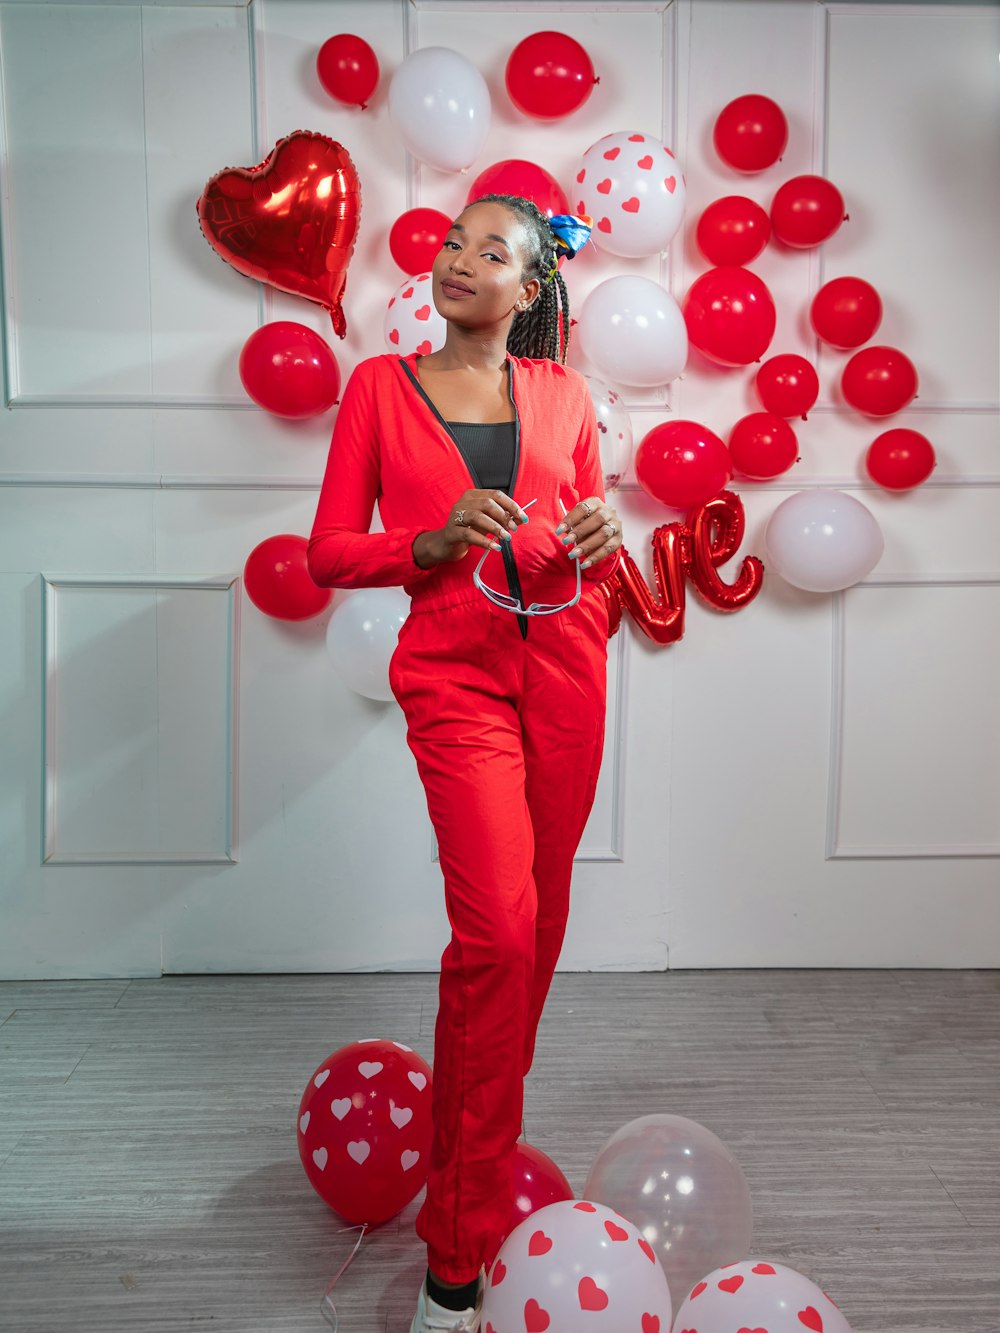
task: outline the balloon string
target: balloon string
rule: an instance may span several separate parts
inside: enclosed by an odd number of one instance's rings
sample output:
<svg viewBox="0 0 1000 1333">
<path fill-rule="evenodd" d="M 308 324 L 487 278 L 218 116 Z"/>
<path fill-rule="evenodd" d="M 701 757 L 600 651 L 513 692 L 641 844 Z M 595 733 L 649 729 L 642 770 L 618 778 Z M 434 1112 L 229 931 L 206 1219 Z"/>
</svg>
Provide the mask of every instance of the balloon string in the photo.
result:
<svg viewBox="0 0 1000 1333">
<path fill-rule="evenodd" d="M 360 1234 L 352 1251 L 330 1283 L 321 1301 L 321 1312 L 326 1321 L 336 1333 L 339 1327 L 339 1320 L 334 1302 L 331 1298 L 331 1293 L 338 1282 L 357 1254 L 368 1227 L 367 1222 L 358 1228 L 347 1228 L 346 1231 L 359 1230 Z"/>
</svg>

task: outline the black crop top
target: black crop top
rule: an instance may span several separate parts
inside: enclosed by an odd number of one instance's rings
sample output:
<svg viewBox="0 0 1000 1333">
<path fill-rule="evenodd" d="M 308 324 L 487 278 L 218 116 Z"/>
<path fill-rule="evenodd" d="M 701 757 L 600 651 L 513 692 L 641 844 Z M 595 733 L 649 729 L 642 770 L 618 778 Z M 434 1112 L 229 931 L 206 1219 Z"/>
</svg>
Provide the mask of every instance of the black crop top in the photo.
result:
<svg viewBox="0 0 1000 1333">
<path fill-rule="evenodd" d="M 483 423 L 447 422 L 448 426 L 458 445 L 474 477 L 478 477 L 481 489 L 498 489 L 509 495 L 513 477 L 516 433 L 514 420 L 509 422 Z"/>
</svg>

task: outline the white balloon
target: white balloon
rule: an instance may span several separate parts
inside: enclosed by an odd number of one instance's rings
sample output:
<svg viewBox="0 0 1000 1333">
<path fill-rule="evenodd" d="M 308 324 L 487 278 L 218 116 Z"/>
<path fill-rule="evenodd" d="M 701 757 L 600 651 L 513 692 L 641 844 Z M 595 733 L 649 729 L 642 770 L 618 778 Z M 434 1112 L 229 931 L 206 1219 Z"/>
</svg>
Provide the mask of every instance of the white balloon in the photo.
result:
<svg viewBox="0 0 1000 1333">
<path fill-rule="evenodd" d="M 327 629 L 326 646 L 333 664 L 347 685 L 357 693 L 374 700 L 390 701 L 393 697 L 388 681 L 389 662 L 397 643 L 399 630 L 409 614 L 410 600 L 398 587 L 355 590 L 337 601 Z"/>
<path fill-rule="evenodd" d="M 609 381 L 633 386 L 650 387 L 667 383 L 683 371 L 688 357 L 688 337 L 685 321 L 676 300 L 658 283 L 640 276 L 625 275 L 610 278 L 599 284 L 586 298 L 579 314 L 577 331 L 584 354 Z"/>
<path fill-rule="evenodd" d="M 456 172 L 468 168 L 481 152 L 490 129 L 491 105 L 488 87 L 480 71 L 458 52 L 446 47 L 433 46 L 419 49 L 404 59 L 392 77 L 388 97 L 389 114 L 407 149 L 420 160 L 441 171 Z"/>
<path fill-rule="evenodd" d="M 387 350 L 405 356 L 415 352 L 426 355 L 443 347 L 447 330 L 446 322 L 436 309 L 432 297 L 430 273 L 422 273 L 406 280 L 398 286 L 389 301 L 384 319 L 383 334 Z"/>
<path fill-rule="evenodd" d="M 851 1333 L 848 1322 L 831 1298 L 805 1276 L 776 1262 L 755 1258 L 747 1259 L 715 1269 L 699 1280 L 678 1310 L 674 1327 L 680 1329 L 697 1327 L 698 1333 L 733 1333 L 737 1329 L 766 1329 L 770 1333 L 803 1333 L 808 1330 L 825 1333 Z"/>
<path fill-rule="evenodd" d="M 681 225 L 686 208 L 686 186 L 681 168 L 671 149 L 657 139 L 637 131 L 623 131 L 603 136 L 584 153 L 575 176 L 578 210 L 594 218 L 592 238 L 598 248 L 621 257 L 642 257 L 665 251 Z"/>
<path fill-rule="evenodd" d="M 884 540 L 878 522 L 867 507 L 855 498 L 835 489 L 797 492 L 780 503 L 770 517 L 764 533 L 765 562 L 777 574 L 795 587 L 814 592 L 832 592 L 852 586 L 872 571 L 884 551 Z"/>
<path fill-rule="evenodd" d="M 615 492 L 622 481 L 630 463 L 633 447 L 633 435 L 631 422 L 621 394 L 616 388 L 590 375 L 585 375 L 597 419 L 600 453 L 604 484 L 607 492 Z"/>
</svg>

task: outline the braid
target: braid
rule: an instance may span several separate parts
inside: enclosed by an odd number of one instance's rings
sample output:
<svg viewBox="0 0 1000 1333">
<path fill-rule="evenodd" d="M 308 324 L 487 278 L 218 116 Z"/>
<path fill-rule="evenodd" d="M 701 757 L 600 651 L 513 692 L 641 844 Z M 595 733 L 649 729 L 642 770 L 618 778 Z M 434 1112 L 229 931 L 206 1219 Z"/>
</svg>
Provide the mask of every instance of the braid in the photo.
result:
<svg viewBox="0 0 1000 1333">
<path fill-rule="evenodd" d="M 537 359 L 550 359 L 564 364 L 568 348 L 570 325 L 570 306 L 567 288 L 557 268 L 557 250 L 554 236 L 547 218 L 532 201 L 518 196 L 499 194 L 487 194 L 473 201 L 500 203 L 518 215 L 525 224 L 530 246 L 530 253 L 524 272 L 526 277 L 539 279 L 540 289 L 537 297 L 528 309 L 516 315 L 508 335 L 507 349 L 514 356 Z"/>
</svg>

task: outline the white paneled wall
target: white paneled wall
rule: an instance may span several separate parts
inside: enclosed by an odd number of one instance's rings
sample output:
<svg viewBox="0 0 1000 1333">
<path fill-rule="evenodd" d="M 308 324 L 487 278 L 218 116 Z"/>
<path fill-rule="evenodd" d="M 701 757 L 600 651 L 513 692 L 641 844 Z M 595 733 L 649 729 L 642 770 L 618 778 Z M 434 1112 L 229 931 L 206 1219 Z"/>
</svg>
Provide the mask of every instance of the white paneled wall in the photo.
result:
<svg viewBox="0 0 1000 1333">
<path fill-rule="evenodd" d="M 775 294 L 779 320 L 771 352 L 800 352 L 818 365 L 822 396 L 799 431 L 801 462 L 776 484 L 737 483 L 748 513 L 744 551 L 757 551 L 775 503 L 804 486 L 838 486 L 862 498 L 884 528 L 886 555 L 865 584 L 830 598 L 802 593 L 768 576 L 760 599 L 733 617 L 689 598 L 685 639 L 658 649 L 627 625 L 611 645 L 608 742 L 598 798 L 579 858 L 563 967 L 997 965 L 1000 934 L 1000 714 L 995 683 L 1000 644 L 997 256 L 1000 6 L 840 3 L 830 0 L 540 0 L 531 6 L 499 0 L 254 0 L 253 5 L 0 3 L 3 113 L 2 269 L 6 408 L 0 422 L 0 976 L 138 975 L 170 971 L 434 969 L 448 935 L 433 839 L 398 708 L 355 697 L 334 675 L 323 645 L 327 617 L 297 627 L 268 620 L 246 601 L 238 578 L 248 551 L 267 535 L 309 531 L 333 417 L 282 423 L 244 397 L 235 367 L 242 341 L 264 320 L 294 318 L 330 338 L 345 376 L 360 358 L 380 352 L 384 304 L 401 279 L 387 251 L 388 226 L 409 205 L 459 212 L 476 171 L 502 158 L 527 157 L 570 186 L 578 156 L 603 133 L 638 128 L 674 146 L 687 177 L 689 220 L 666 256 L 626 261 L 588 250 L 566 273 L 575 307 L 600 280 L 627 271 L 662 280 L 679 299 L 707 265 L 694 244 L 694 220 L 715 197 L 741 192 L 767 206 L 781 181 L 806 171 L 829 175 L 843 191 L 851 221 L 816 252 L 769 249 L 752 265 Z M 198 229 L 194 201 L 215 171 L 260 161 L 280 137 L 303 127 L 346 144 L 362 177 L 362 225 L 348 278 L 343 343 L 318 307 L 246 281 L 214 256 Z M 927 432 L 939 452 L 933 479 L 912 495 L 889 496 L 867 481 L 860 459 L 883 424 L 862 420 L 839 397 L 844 354 L 815 344 L 806 311 L 822 281 L 854 272 L 879 288 L 886 310 L 876 341 L 903 347 L 921 373 L 920 398 L 891 422 Z M 408 159 L 387 115 L 387 81 L 408 50 L 438 43 L 464 52 L 487 77 L 495 111 L 488 145 L 468 176 L 447 176 Z M 508 51 L 527 33 L 558 26 L 585 44 L 602 79 L 587 104 L 563 123 L 535 123 L 509 106 L 502 77 Z M 693 353 L 682 380 L 628 397 L 637 438 L 670 415 L 699 420 L 723 435 L 756 404 L 750 371 L 723 371 Z M 767 93 L 786 109 L 791 135 L 783 161 L 762 176 L 738 177 L 715 158 L 710 129 L 723 104 L 749 90 Z M 357 32 L 376 48 L 384 77 L 367 111 L 342 108 L 323 93 L 313 66 L 320 43 L 337 31 Z M 631 552 L 646 563 L 652 528 L 673 517 L 628 482 L 617 498 Z"/>
</svg>

